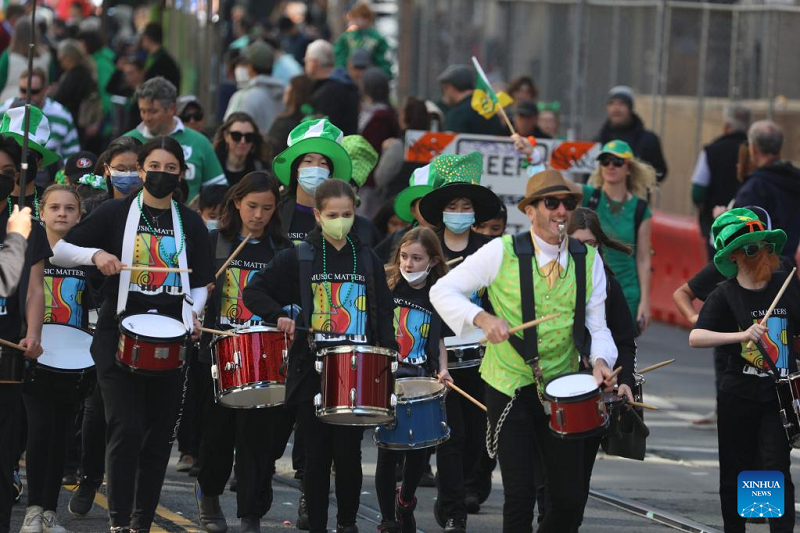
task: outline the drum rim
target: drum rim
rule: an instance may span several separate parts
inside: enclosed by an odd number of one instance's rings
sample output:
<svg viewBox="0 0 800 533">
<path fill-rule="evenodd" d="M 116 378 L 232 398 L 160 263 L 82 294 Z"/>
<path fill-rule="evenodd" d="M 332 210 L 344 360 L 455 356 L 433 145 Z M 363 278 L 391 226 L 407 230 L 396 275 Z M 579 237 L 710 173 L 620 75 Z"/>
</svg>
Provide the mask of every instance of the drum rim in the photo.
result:
<svg viewBox="0 0 800 533">
<path fill-rule="evenodd" d="M 182 372 L 185 366 L 185 362 L 182 362 L 180 367 L 162 370 L 156 370 L 146 369 L 139 367 L 133 367 L 122 361 L 118 358 L 119 351 L 116 352 L 114 359 L 116 366 L 127 372 L 144 376 L 163 377 L 170 377 L 174 374 Z"/>
<path fill-rule="evenodd" d="M 405 400 L 401 399 L 401 396 L 397 395 L 397 404 L 409 405 L 425 401 L 436 400 L 440 400 L 447 394 L 447 387 L 438 382 L 437 378 L 419 376 L 421 377 L 417 377 L 395 378 L 395 394 L 397 390 L 397 384 L 409 381 L 415 381 L 424 380 L 438 383 L 441 388 L 435 393 L 417 397 Z"/>
<path fill-rule="evenodd" d="M 57 374 L 73 375 L 74 374 L 82 374 L 87 373 L 91 371 L 96 371 L 96 365 L 93 365 L 86 367 L 78 369 L 64 369 L 40 363 L 36 360 L 36 368 L 41 369 L 46 372 L 49 372 Z"/>
<path fill-rule="evenodd" d="M 485 348 L 485 346 L 478 343 L 471 343 L 473 344 L 455 345 L 446 348 L 446 352 L 457 351 L 461 351 L 477 349 L 479 352 L 481 348 Z"/>
<path fill-rule="evenodd" d="M 148 342 L 152 344 L 173 344 L 179 341 L 184 341 L 189 338 L 190 334 L 187 330 L 183 335 L 172 337 L 153 337 L 133 332 L 124 326 L 123 321 L 128 318 L 136 316 L 156 316 L 169 319 L 183 325 L 183 323 L 176 319 L 166 315 L 147 313 L 134 313 L 136 314 L 125 315 L 119 319 L 119 329 L 121 334 L 138 341 Z"/>
<path fill-rule="evenodd" d="M 275 326 L 263 325 L 258 326 L 249 326 L 245 328 L 234 328 L 233 331 L 237 334 L 243 334 L 258 333 L 269 332 L 284 333 Z"/>
<path fill-rule="evenodd" d="M 584 401 L 600 393 L 602 400 L 602 391 L 598 385 L 596 389 L 577 396 L 561 397 L 550 396 L 546 391 L 549 384 L 558 379 L 573 375 L 583 375 L 593 377 L 592 374 L 586 371 L 577 371 L 563 374 L 555 377 L 548 381 L 543 388 L 544 390 L 542 393 L 545 399 L 552 402 L 561 403 L 576 403 Z"/>
<path fill-rule="evenodd" d="M 548 423 L 548 427 L 550 430 L 556 437 L 564 439 L 580 439 L 598 435 L 606 431 L 610 420 L 608 413 L 603 413 L 604 421 L 600 426 L 589 430 L 578 433 L 569 433 L 557 430 L 552 426 L 552 419 Z"/>
<path fill-rule="evenodd" d="M 462 362 L 452 362 L 448 361 L 448 369 L 463 369 L 476 367 L 481 365 L 483 360 L 481 357 L 477 359 L 469 359 Z"/>
<path fill-rule="evenodd" d="M 316 353 L 316 357 L 325 357 L 331 355 L 353 352 L 363 353 L 397 358 L 398 352 L 390 349 L 371 345 L 357 345 L 345 345 L 333 346 L 319 349 Z"/>
<path fill-rule="evenodd" d="M 409 445 L 389 444 L 378 441 L 378 432 L 383 426 L 376 427 L 373 436 L 373 443 L 379 448 L 402 451 L 406 451 L 424 449 L 440 445 L 446 441 L 449 440 L 451 431 L 448 424 L 445 434 L 443 436 L 433 440 L 424 441 L 417 445 Z"/>
<path fill-rule="evenodd" d="M 93 338 L 93 334 L 89 332 L 89 328 L 82 328 L 75 326 L 67 324 L 57 323 L 52 322 L 48 323 L 42 323 L 42 332 L 44 333 L 44 328 L 62 327 L 77 330 L 82 332 L 88 335 Z"/>
<path fill-rule="evenodd" d="M 380 408 L 367 406 L 352 408 L 348 406 L 338 405 L 340 406 L 322 407 L 316 407 L 316 416 L 325 423 L 336 425 L 359 427 L 366 427 L 379 426 L 391 421 L 395 418 L 395 409 L 391 408 Z M 345 414 L 354 414 L 354 408 L 363 411 L 367 411 L 369 416 L 390 416 L 389 420 L 378 422 L 372 420 L 368 422 L 360 423 L 343 423 L 326 420 L 326 416 Z"/>
<path fill-rule="evenodd" d="M 258 382 L 252 382 L 245 384 L 227 388 L 220 392 L 215 392 L 215 402 L 224 407 L 234 409 L 253 409 L 277 407 L 285 404 L 285 382 L 267 381 L 262 381 Z M 278 403 L 269 403 L 247 406 L 237 406 L 229 405 L 221 401 L 221 399 L 235 392 L 242 392 L 252 390 L 266 389 L 271 388 L 275 389 L 284 388 L 284 399 Z M 262 385 L 266 383 L 268 385 Z"/>
</svg>

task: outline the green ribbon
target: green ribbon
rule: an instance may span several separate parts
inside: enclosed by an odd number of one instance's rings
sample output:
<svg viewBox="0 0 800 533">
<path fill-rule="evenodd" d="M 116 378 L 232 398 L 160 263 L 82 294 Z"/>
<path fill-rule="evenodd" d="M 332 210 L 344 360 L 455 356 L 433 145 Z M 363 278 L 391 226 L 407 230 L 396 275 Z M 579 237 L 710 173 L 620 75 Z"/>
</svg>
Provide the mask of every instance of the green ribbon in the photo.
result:
<svg viewBox="0 0 800 533">
<path fill-rule="evenodd" d="M 79 178 L 77 182 L 78 185 L 87 185 L 93 187 L 91 188 L 107 191 L 107 185 L 105 177 L 91 173 L 89 173 Z"/>
</svg>

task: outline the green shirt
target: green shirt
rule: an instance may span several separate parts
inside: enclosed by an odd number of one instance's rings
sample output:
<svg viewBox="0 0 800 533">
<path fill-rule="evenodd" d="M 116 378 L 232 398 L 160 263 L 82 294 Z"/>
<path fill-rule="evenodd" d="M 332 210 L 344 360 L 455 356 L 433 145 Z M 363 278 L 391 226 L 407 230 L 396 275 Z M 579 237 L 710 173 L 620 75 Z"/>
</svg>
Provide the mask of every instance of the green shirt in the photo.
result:
<svg viewBox="0 0 800 533">
<path fill-rule="evenodd" d="M 597 215 L 600 220 L 603 231 L 610 237 L 634 248 L 632 255 L 610 249 L 604 249 L 604 260 L 614 273 L 622 288 L 633 317 L 636 318 L 641 295 L 638 273 L 636 264 L 635 235 L 635 210 L 639 199 L 635 196 L 623 203 L 619 212 L 612 213 L 607 196 L 601 191 L 600 201 L 596 208 Z M 595 188 L 589 185 L 583 185 L 583 206 L 587 206 Z M 649 205 L 645 210 L 642 222 L 652 217 Z"/>
<path fill-rule="evenodd" d="M 187 182 L 189 194 L 186 200 L 187 205 L 198 194 L 203 186 L 222 184 L 228 184 L 224 172 L 209 140 L 202 134 L 184 126 L 180 119 L 176 118 L 176 127 L 170 135 L 182 145 L 187 168 L 184 178 Z M 134 129 L 124 134 L 138 139 L 145 144 L 152 136 L 142 123 Z"/>
<path fill-rule="evenodd" d="M 336 66 L 346 68 L 348 59 L 352 51 L 356 49 L 365 49 L 370 55 L 372 65 L 382 69 L 390 79 L 392 78 L 391 67 L 391 63 L 386 57 L 389 49 L 389 45 L 382 35 L 373 27 L 369 27 L 363 30 L 359 29 L 349 30 L 343 33 L 337 40 L 334 45 Z"/>
</svg>

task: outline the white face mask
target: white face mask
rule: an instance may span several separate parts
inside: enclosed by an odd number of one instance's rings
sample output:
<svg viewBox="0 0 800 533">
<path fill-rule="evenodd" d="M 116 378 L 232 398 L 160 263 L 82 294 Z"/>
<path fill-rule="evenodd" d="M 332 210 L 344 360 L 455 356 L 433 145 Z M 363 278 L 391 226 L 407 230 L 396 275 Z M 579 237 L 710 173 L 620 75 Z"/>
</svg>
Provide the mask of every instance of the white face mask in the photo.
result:
<svg viewBox="0 0 800 533">
<path fill-rule="evenodd" d="M 425 270 L 416 272 L 406 272 L 401 269 L 400 272 L 403 277 L 408 283 L 412 285 L 417 284 L 421 282 L 426 279 L 431 269 L 430 263 Z"/>
<path fill-rule="evenodd" d="M 247 84 L 250 80 L 250 76 L 248 68 L 243 66 L 236 66 L 234 73 L 234 77 L 238 88 Z"/>
</svg>

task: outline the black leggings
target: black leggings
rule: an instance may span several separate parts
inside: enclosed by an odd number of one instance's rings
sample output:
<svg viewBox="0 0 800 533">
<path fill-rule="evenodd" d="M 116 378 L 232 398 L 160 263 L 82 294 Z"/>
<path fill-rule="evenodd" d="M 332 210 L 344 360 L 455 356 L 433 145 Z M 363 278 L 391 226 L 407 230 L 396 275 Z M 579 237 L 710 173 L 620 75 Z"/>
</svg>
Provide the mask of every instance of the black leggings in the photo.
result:
<svg viewBox="0 0 800 533">
<path fill-rule="evenodd" d="M 415 493 L 426 465 L 429 450 L 425 449 L 401 451 L 379 448 L 375 476 L 376 491 L 383 520 L 388 521 L 395 520 L 395 495 L 396 491 L 395 470 L 397 463 L 404 459 L 403 474 L 403 480 L 401 485 L 400 496 L 403 502 L 408 504 L 412 503 L 415 497 Z"/>
<path fill-rule="evenodd" d="M 19 457 L 18 449 L 19 445 L 21 428 L 21 412 L 23 411 L 22 386 L 14 384 L 0 384 L 0 533 L 9 533 L 10 529 L 11 510 L 16 493 L 12 483 L 14 469 L 17 464 Z"/>
<path fill-rule="evenodd" d="M 82 425 L 81 462 L 83 476 L 87 477 L 96 487 L 101 484 L 105 471 L 106 422 L 102 394 L 98 385 L 93 392 L 85 399 Z"/>
</svg>

